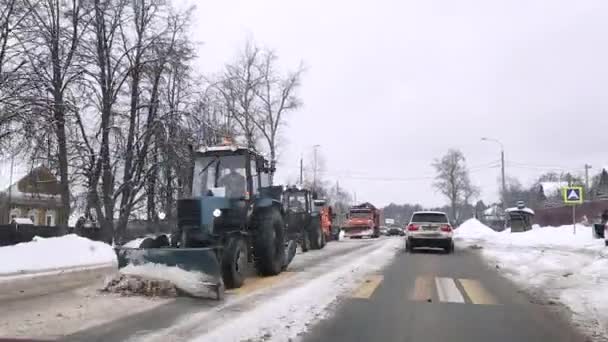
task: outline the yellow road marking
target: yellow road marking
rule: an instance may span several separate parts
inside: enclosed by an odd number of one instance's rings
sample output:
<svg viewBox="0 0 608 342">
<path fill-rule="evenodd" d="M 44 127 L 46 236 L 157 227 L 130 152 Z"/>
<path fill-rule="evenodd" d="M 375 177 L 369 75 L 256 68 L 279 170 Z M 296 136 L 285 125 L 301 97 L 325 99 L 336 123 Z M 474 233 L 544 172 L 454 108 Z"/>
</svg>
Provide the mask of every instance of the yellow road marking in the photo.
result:
<svg viewBox="0 0 608 342">
<path fill-rule="evenodd" d="M 410 298 L 415 301 L 427 301 L 432 300 L 432 289 L 434 285 L 432 277 L 426 276 L 417 277 L 415 282 L 415 286 Z"/>
<path fill-rule="evenodd" d="M 471 300 L 473 304 L 492 305 L 497 305 L 498 303 L 495 297 L 486 290 L 479 281 L 471 279 L 459 279 L 459 281 L 463 287 L 466 293 Z"/>
<path fill-rule="evenodd" d="M 366 299 L 370 298 L 378 286 L 379 286 L 383 279 L 383 275 L 372 275 L 367 277 L 366 277 L 364 282 L 354 292 L 351 297 L 356 298 L 361 298 Z"/>
<path fill-rule="evenodd" d="M 240 288 L 228 290 L 225 292 L 232 293 L 238 295 L 243 295 L 248 294 L 261 289 L 270 287 L 294 275 L 294 272 L 283 272 L 278 275 L 269 277 L 260 277 L 246 278 L 242 287 Z"/>
</svg>

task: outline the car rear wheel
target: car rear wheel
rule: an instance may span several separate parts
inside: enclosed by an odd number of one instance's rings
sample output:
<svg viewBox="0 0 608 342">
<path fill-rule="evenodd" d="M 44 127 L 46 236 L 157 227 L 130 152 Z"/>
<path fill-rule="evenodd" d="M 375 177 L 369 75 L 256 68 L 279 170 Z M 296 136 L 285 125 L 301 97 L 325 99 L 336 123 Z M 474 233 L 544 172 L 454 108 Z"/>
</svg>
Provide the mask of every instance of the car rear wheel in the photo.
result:
<svg viewBox="0 0 608 342">
<path fill-rule="evenodd" d="M 450 254 L 454 253 L 454 242 L 452 241 L 450 241 L 448 245 L 445 249 L 446 254 Z"/>
<path fill-rule="evenodd" d="M 413 250 L 411 242 L 408 240 L 406 240 L 405 248 L 406 252 L 411 253 L 413 252 Z"/>
</svg>

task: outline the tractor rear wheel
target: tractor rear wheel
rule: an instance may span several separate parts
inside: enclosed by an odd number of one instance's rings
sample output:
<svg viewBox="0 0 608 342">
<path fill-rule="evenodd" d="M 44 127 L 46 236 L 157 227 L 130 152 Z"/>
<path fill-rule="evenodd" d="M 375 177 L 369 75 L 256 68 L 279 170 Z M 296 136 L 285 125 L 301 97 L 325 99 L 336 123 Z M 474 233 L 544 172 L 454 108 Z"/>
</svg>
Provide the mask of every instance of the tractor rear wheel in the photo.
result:
<svg viewBox="0 0 608 342">
<path fill-rule="evenodd" d="M 247 265 L 247 243 L 240 237 L 230 237 L 228 240 L 222 255 L 222 275 L 226 288 L 238 288 L 243 285 L 245 277 L 245 272 Z"/>
<path fill-rule="evenodd" d="M 274 208 L 268 208 L 257 214 L 255 227 L 256 231 L 254 242 L 254 252 L 257 270 L 262 275 L 266 276 L 275 275 L 280 273 L 285 263 L 285 225 L 282 217 L 278 210 Z"/>
</svg>

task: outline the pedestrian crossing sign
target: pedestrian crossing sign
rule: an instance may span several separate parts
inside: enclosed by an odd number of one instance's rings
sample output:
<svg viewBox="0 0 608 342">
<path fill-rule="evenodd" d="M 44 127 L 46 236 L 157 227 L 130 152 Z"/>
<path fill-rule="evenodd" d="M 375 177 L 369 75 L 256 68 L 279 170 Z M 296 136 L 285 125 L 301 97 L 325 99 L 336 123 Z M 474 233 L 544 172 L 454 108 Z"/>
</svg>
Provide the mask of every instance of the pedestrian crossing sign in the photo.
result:
<svg viewBox="0 0 608 342">
<path fill-rule="evenodd" d="M 583 188 L 581 187 L 564 187 L 563 190 L 563 197 L 564 203 L 569 204 L 582 204 L 583 202 Z"/>
</svg>

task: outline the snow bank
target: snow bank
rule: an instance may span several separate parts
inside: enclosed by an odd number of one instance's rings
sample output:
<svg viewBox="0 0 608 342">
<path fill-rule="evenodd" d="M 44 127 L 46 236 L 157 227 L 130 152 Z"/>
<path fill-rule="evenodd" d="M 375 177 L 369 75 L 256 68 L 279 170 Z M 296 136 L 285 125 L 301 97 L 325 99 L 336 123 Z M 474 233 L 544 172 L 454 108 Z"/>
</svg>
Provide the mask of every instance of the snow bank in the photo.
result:
<svg viewBox="0 0 608 342">
<path fill-rule="evenodd" d="M 117 262 L 115 253 L 111 246 L 101 242 L 92 241 L 88 239 L 72 234 L 60 237 L 46 238 L 35 237 L 31 242 L 17 244 L 12 246 L 0 247 L 0 275 L 5 274 L 23 273 L 64 268 L 81 266 L 85 267 L 103 264 L 114 264 Z"/>
<path fill-rule="evenodd" d="M 542 247 L 593 248 L 601 247 L 605 243 L 600 239 L 594 239 L 592 235 L 592 228 L 579 224 L 576 225 L 576 234 L 574 234 L 574 229 L 573 225 L 568 225 L 557 227 L 541 227 L 534 225 L 532 230 L 523 232 L 511 233 L 509 229 L 501 232 L 497 232 L 486 226 L 476 219 L 470 219 L 463 223 L 459 228 L 455 230 L 454 236 L 463 240 L 474 240 L 477 242 L 484 240 L 489 243 L 522 247 Z"/>
<path fill-rule="evenodd" d="M 380 246 L 372 245 L 367 249 L 357 251 L 358 257 L 353 259 L 353 254 L 348 254 L 335 260 L 336 268 L 319 277 L 300 284 L 295 284 L 294 288 L 270 300 L 260 302 L 254 309 L 235 317 L 218 328 L 198 337 L 194 341 L 207 342 L 250 341 L 266 340 L 279 341 L 290 341 L 297 338 L 299 334 L 307 330 L 310 324 L 327 316 L 332 303 L 341 295 L 357 286 L 367 274 L 378 271 L 390 262 L 398 250 L 401 250 L 403 242 L 401 239 L 387 239 Z"/>
<path fill-rule="evenodd" d="M 580 248 L 585 247 L 599 246 L 603 245 L 603 240 L 599 239 L 594 239 L 592 235 L 592 228 L 578 224 L 576 227 L 576 234 L 574 234 L 574 229 L 573 225 L 568 225 L 557 227 L 539 227 L 525 232 L 515 233 L 506 232 L 502 233 L 501 240 L 512 245 L 523 246 L 572 247 Z"/>
<path fill-rule="evenodd" d="M 139 276 L 144 278 L 164 280 L 169 281 L 182 291 L 194 297 L 213 298 L 217 298 L 217 294 L 215 290 L 211 290 L 209 286 L 212 279 L 211 277 L 201 272 L 190 271 L 186 271 L 177 267 L 149 263 L 141 265 L 128 265 L 119 272 L 123 274 Z"/>
</svg>

